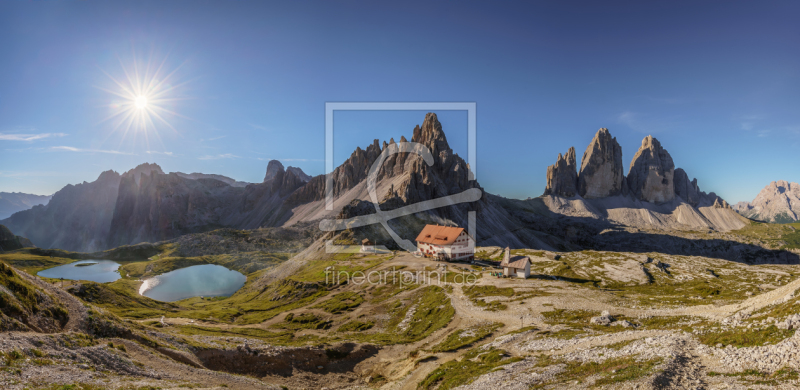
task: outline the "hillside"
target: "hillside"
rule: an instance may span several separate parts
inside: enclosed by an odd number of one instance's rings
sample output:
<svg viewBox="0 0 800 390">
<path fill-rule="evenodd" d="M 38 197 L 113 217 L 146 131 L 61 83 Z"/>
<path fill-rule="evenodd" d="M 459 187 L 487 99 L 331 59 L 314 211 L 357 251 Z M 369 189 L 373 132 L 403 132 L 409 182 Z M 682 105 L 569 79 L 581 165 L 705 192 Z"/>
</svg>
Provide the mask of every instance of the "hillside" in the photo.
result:
<svg viewBox="0 0 800 390">
<path fill-rule="evenodd" d="M 319 244 L 322 237 L 309 237 L 305 226 L 240 231 L 228 229 L 189 235 L 153 246 L 137 257 L 129 246 L 111 250 L 122 255 L 122 279 L 109 283 L 45 280 L 29 275 L 46 265 L 65 264 L 90 255 L 60 251 L 23 250 L 0 255 L 0 295 L 6 303 L 1 307 L 4 330 L 0 342 L 6 361 L 0 383 L 5 388 L 24 388 L 16 378 L 34 381 L 44 388 L 143 388 L 252 389 L 307 388 L 383 388 L 440 390 L 466 386 L 470 388 L 576 388 L 598 388 L 679 389 L 693 386 L 766 388 L 759 381 L 769 377 L 769 386 L 797 386 L 797 357 L 793 355 L 795 290 L 800 287 L 792 264 L 751 264 L 704 256 L 589 250 L 552 253 L 524 248 L 511 253 L 532 258 L 532 279 L 502 279 L 492 275 L 493 268 L 450 263 L 445 274 L 440 263 L 401 252 L 380 254 L 323 253 Z M 247 274 L 246 285 L 230 297 L 191 298 L 175 302 L 159 302 L 137 294 L 142 279 L 195 264 L 217 264 Z M 384 272 L 387 276 L 377 283 L 334 280 L 324 271 L 332 267 L 339 272 Z M 734 233 L 713 232 L 698 238 L 713 243 L 728 233 L 756 239 L 774 225 L 755 224 Z M 500 247 L 478 247 L 477 257 L 487 263 L 497 262 L 503 251 Z M 408 278 L 437 270 L 432 279 Z"/>
</svg>

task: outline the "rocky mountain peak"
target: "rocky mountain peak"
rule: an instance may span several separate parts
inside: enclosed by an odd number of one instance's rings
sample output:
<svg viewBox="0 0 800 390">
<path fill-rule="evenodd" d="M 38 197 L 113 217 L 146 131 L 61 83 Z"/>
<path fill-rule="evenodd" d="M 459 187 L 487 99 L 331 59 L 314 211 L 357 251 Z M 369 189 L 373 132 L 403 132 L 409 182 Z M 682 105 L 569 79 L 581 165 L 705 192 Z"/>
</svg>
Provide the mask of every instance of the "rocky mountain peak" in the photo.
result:
<svg viewBox="0 0 800 390">
<path fill-rule="evenodd" d="M 434 113 L 427 113 L 421 127 L 417 126 L 414 128 L 411 141 L 423 144 L 430 148 L 435 157 L 442 157 L 442 154 L 450 154 L 452 153 L 441 125 L 436 114 Z"/>
<path fill-rule="evenodd" d="M 792 222 L 800 220 L 800 184 L 781 180 L 772 182 L 759 192 L 755 199 L 751 202 L 740 202 L 735 205 L 734 209 L 746 217 L 769 222 L 782 223 Z"/>
<path fill-rule="evenodd" d="M 161 174 L 165 174 L 161 168 L 158 164 L 154 163 L 143 163 L 121 175 L 123 178 L 132 176 L 137 185 L 139 184 L 142 173 L 143 174 L 151 175 L 153 171 Z"/>
<path fill-rule="evenodd" d="M 277 175 L 282 175 L 285 171 L 283 164 L 277 160 L 271 160 L 268 164 L 265 177 L 263 183 L 275 178 Z"/>
<path fill-rule="evenodd" d="M 297 167 L 290 166 L 286 168 L 286 173 L 290 172 L 291 173 L 298 178 L 303 182 L 308 182 L 310 181 L 312 177 L 304 172 L 301 168 Z"/>
<path fill-rule="evenodd" d="M 633 158 L 627 178 L 627 182 L 634 197 L 653 203 L 663 203 L 673 200 L 675 196 L 675 188 L 673 183 L 674 173 L 674 163 L 667 150 L 663 148 L 658 140 L 650 135 L 643 139 L 641 146 Z"/>
<path fill-rule="evenodd" d="M 580 171 L 578 175 L 578 193 L 585 198 L 598 198 L 617 195 L 624 193 L 626 189 L 622 165 L 622 150 L 616 138 L 612 137 L 607 128 L 601 128 L 597 132 L 584 153 Z"/>
<path fill-rule="evenodd" d="M 570 147 L 565 156 L 563 156 L 559 153 L 556 164 L 549 166 L 547 170 L 547 183 L 545 191 L 545 195 L 555 195 L 567 197 L 573 197 L 577 193 L 578 177 L 576 165 L 575 151 L 574 147 Z"/>
</svg>

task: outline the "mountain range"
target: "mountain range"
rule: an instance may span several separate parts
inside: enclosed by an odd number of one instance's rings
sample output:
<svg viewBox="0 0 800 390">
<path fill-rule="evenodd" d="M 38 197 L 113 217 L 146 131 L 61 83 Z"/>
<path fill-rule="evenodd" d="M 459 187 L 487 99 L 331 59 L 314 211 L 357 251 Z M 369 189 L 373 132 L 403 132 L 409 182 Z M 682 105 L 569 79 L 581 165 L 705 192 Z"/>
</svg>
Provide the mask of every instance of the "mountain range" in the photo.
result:
<svg viewBox="0 0 800 390">
<path fill-rule="evenodd" d="M 16 212 L 29 209 L 34 206 L 41 204 L 46 205 L 53 195 L 38 195 L 15 192 L 11 193 L 7 192 L 0 192 L 0 219 L 7 218 Z"/>
<path fill-rule="evenodd" d="M 760 192 L 752 202 L 740 202 L 733 206 L 734 209 L 744 216 L 753 219 L 767 222 L 778 223 L 788 223 L 800 220 L 800 184 L 781 180 L 772 182 L 763 189 Z"/>
<path fill-rule="evenodd" d="M 485 192 L 474 178 L 466 161 L 451 149 L 436 114 L 428 112 L 423 122 L 412 130 L 411 142 L 422 144 L 431 151 L 433 161 L 427 161 L 420 155 L 403 151 L 389 155 L 379 167 L 374 185 L 381 210 L 386 211 L 475 189 L 482 191 L 480 199 L 471 203 L 455 204 L 390 220 L 388 224 L 402 238 L 413 239 L 425 223 L 468 225 L 469 210 L 477 214 L 476 240 L 480 244 L 549 249 L 588 247 L 603 245 L 595 236 L 612 226 L 626 226 L 632 229 L 692 230 L 705 229 L 725 231 L 741 228 L 746 223 L 718 195 L 700 192 L 696 179 L 691 181 L 683 170 L 675 167 L 670 155 L 655 138 L 647 136 L 634 157 L 628 175 L 622 174 L 621 147 L 605 128 L 598 131 L 584 154 L 579 171 L 576 164 L 574 147 L 548 168 L 546 195 L 525 200 L 508 199 Z M 122 245 L 165 240 L 185 234 L 227 227 L 242 229 L 303 224 L 330 218 L 347 218 L 375 213 L 375 206 L 370 199 L 367 179 L 370 169 L 386 150 L 396 148 L 394 139 L 382 142 L 376 139 L 364 149 L 358 147 L 346 161 L 331 173 L 334 208 L 328 211 L 325 200 L 325 175 L 310 177 L 296 167 L 284 168 L 280 161 L 269 161 L 263 183 L 245 184 L 223 176 L 202 174 L 164 173 L 157 164 L 143 164 L 122 174 L 112 171 L 103 172 L 95 182 L 67 186 L 53 195 L 49 204 L 19 212 L 0 222 L 40 247 L 85 251 L 94 251 Z M 392 248 L 393 241 L 380 225 L 345 230 L 346 234 L 367 236 Z M 399 142 L 408 142 L 404 135 Z"/>
</svg>

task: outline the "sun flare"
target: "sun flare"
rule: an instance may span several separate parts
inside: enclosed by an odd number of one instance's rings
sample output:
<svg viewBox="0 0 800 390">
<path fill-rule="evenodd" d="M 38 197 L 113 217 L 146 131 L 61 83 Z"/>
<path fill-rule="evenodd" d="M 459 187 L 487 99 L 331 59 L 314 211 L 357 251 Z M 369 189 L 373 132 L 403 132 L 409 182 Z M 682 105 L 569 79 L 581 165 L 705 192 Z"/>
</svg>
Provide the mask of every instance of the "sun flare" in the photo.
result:
<svg viewBox="0 0 800 390">
<path fill-rule="evenodd" d="M 108 106 L 111 114 L 101 122 L 114 121 L 113 131 L 122 131 L 120 143 L 129 143 L 128 136 L 132 136 L 134 142 L 141 135 L 149 150 L 151 139 L 161 142 L 160 128 L 166 127 L 177 133 L 177 129 L 169 122 L 176 117 L 184 117 L 172 110 L 176 101 L 186 99 L 176 95 L 186 82 L 175 82 L 175 75 L 180 66 L 169 72 L 165 71 L 166 58 L 159 65 L 150 61 L 140 63 L 134 58 L 131 65 L 127 66 L 120 60 L 123 78 L 116 78 L 107 72 L 103 71 L 114 84 L 107 87 L 97 87 L 117 97 Z"/>
<path fill-rule="evenodd" d="M 147 106 L 148 101 L 147 97 L 143 96 L 138 96 L 135 101 L 135 105 L 137 109 L 145 109 Z"/>
</svg>

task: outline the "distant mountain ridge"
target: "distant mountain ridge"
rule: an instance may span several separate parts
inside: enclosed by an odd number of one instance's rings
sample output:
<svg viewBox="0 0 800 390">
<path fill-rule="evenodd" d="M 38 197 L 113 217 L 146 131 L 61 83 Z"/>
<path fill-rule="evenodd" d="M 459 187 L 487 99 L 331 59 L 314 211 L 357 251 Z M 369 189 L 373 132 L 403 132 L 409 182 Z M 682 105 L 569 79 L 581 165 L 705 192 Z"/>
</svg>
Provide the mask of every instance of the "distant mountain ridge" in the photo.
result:
<svg viewBox="0 0 800 390">
<path fill-rule="evenodd" d="M 265 183 L 248 183 L 244 186 L 234 180 L 221 175 L 205 174 L 185 174 L 178 172 L 167 174 L 156 164 L 144 163 L 122 174 L 110 170 L 104 172 L 93 182 L 66 186 L 54 194 L 48 205 L 41 205 L 19 212 L 4 220 L 3 224 L 29 239 L 39 247 L 83 251 L 95 251 L 126 244 L 169 239 L 185 234 L 227 226 L 241 228 L 253 228 L 278 225 L 287 218 L 281 206 L 285 197 L 305 182 L 292 172 L 279 171 L 278 177 Z"/>
<path fill-rule="evenodd" d="M 752 202 L 740 202 L 732 207 L 742 215 L 746 217 L 762 221 L 776 223 L 790 223 L 800 220 L 800 184 L 781 180 L 772 182 L 763 189 L 760 192 Z"/>
<path fill-rule="evenodd" d="M 26 210 L 40 204 L 46 205 L 51 199 L 52 195 L 39 195 L 16 192 L 0 192 L 0 219 L 4 219 L 19 211 Z"/>
<path fill-rule="evenodd" d="M 484 192 L 471 173 L 468 163 L 450 148 L 442 126 L 435 113 L 428 113 L 422 123 L 412 130 L 411 141 L 428 147 L 433 157 L 430 165 L 417 153 L 400 152 L 387 156 L 378 170 L 375 185 L 378 207 L 386 211 L 479 189 L 481 196 L 477 201 L 449 205 L 393 219 L 389 223 L 400 237 L 411 241 L 426 223 L 469 226 L 469 212 L 476 212 L 476 240 L 482 246 L 506 246 L 544 249 L 602 247 L 608 243 L 596 237 L 610 227 L 622 225 L 645 230 L 711 230 L 726 231 L 742 227 L 747 222 L 715 194 L 700 193 L 696 180 L 690 182 L 683 169 L 675 169 L 671 157 L 655 138 L 645 137 L 627 176 L 622 173 L 621 150 L 606 128 L 599 131 L 588 147 L 579 172 L 573 148 L 553 166 L 549 167 L 547 189 L 543 197 L 525 200 L 507 199 Z M 394 139 L 381 142 L 376 139 L 365 148 L 356 148 L 349 158 L 331 173 L 334 208 L 326 208 L 326 176 L 310 177 L 295 167 L 285 168 L 278 160 L 269 161 L 263 182 L 241 186 L 220 175 L 171 173 L 167 174 L 156 164 L 143 164 L 121 175 L 112 171 L 104 172 L 95 182 L 66 187 L 54 195 L 48 206 L 37 206 L 0 222 L 40 247 L 92 251 L 128 244 L 165 240 L 188 234 L 226 227 L 240 229 L 308 224 L 326 219 L 345 219 L 376 213 L 367 180 L 371 168 L 387 149 L 396 147 Z M 357 228 L 343 227 L 336 232 L 326 233 L 326 237 L 351 237 L 356 234 L 368 237 L 382 245 L 394 246 L 394 241 L 380 224 Z M 399 142 L 408 142 L 402 135 Z"/>
</svg>

